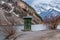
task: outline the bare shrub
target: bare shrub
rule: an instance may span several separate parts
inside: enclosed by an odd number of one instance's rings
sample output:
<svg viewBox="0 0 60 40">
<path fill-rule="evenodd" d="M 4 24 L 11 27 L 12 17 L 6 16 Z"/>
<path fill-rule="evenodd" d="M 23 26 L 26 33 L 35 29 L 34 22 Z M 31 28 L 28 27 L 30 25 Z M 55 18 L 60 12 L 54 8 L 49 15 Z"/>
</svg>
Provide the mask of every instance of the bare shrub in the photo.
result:
<svg viewBox="0 0 60 40">
<path fill-rule="evenodd" d="M 5 38 L 4 40 L 8 39 L 9 40 L 10 37 L 16 33 L 16 30 L 14 26 L 0 26 L 1 30 L 0 28 L 0 31 L 4 33 L 6 37 Z"/>
<path fill-rule="evenodd" d="M 48 28 L 51 29 L 56 29 L 58 24 L 60 23 L 60 17 L 56 16 L 58 17 L 55 17 L 51 16 L 50 20 L 46 17 L 44 22 L 43 23 L 48 25 Z"/>
</svg>

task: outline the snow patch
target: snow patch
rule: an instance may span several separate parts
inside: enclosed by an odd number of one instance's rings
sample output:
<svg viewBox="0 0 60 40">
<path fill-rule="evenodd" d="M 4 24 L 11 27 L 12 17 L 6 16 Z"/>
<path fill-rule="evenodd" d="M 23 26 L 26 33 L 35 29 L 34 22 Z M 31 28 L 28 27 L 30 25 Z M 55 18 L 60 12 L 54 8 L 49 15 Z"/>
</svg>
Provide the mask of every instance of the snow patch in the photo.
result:
<svg viewBox="0 0 60 40">
<path fill-rule="evenodd" d="M 0 2 L 3 4 L 6 2 L 2 1 Z"/>
</svg>

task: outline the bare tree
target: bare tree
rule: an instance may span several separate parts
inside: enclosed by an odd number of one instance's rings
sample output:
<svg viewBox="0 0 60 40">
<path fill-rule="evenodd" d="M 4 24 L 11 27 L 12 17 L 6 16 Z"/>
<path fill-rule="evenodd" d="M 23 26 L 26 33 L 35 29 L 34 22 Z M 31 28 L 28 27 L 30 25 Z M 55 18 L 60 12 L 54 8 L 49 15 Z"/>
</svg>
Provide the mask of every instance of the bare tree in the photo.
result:
<svg viewBox="0 0 60 40">
<path fill-rule="evenodd" d="M 14 36 L 16 32 L 16 30 L 14 26 L 14 22 L 10 22 L 13 24 L 11 25 L 4 25 L 0 26 L 1 29 L 0 30 L 1 32 L 5 33 L 5 39 L 3 40 L 10 40 L 12 36 L 14 38 L 13 34 Z"/>
<path fill-rule="evenodd" d="M 60 23 L 60 17 L 56 16 L 56 17 L 51 16 L 51 18 L 49 20 L 46 16 L 45 21 L 42 22 L 45 24 L 47 24 L 48 28 L 51 29 L 56 29 L 58 24 Z"/>
<path fill-rule="evenodd" d="M 10 40 L 10 37 L 16 33 L 16 30 L 14 26 L 14 19 L 13 18 L 11 18 L 8 20 L 8 18 L 6 18 L 6 16 L 4 15 L 4 19 L 2 19 L 5 20 L 7 25 L 0 24 L 0 28 L 1 28 L 0 31 L 6 34 L 5 36 L 6 36 L 4 40 L 8 39 L 7 40 Z M 6 20 L 5 19 L 6 18 Z M 8 23 L 7 22 L 8 21 Z M 1 19 L 0 19 L 1 20 Z M 6 21 L 7 20 L 7 21 Z M 0 22 L 1 23 L 1 22 Z"/>
</svg>

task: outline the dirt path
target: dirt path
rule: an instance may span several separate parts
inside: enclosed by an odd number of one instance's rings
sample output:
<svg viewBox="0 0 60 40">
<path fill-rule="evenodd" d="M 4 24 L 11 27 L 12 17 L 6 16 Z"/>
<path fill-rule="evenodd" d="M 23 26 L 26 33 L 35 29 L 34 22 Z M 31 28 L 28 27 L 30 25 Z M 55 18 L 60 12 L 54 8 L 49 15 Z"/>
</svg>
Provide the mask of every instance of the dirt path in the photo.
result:
<svg viewBox="0 0 60 40">
<path fill-rule="evenodd" d="M 20 36 L 15 40 L 60 40 L 60 30 L 47 30 L 45 31 L 32 32 L 26 32 L 22 34 L 25 34 Z"/>
</svg>

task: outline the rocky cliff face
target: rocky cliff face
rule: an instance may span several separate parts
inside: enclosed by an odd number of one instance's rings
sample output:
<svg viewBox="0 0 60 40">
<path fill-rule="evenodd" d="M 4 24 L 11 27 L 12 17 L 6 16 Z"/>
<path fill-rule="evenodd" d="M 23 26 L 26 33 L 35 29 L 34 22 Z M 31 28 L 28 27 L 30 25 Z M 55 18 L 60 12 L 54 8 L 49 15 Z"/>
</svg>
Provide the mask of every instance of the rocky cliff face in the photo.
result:
<svg viewBox="0 0 60 40">
<path fill-rule="evenodd" d="M 39 14 L 38 16 L 34 9 L 24 2 L 25 1 L 19 0 L 1 0 L 0 3 L 0 25 L 17 25 L 24 24 L 24 22 L 23 17 L 28 16 L 32 16 L 32 24 L 40 24 L 41 22 L 41 18 L 40 20 Z"/>
</svg>

